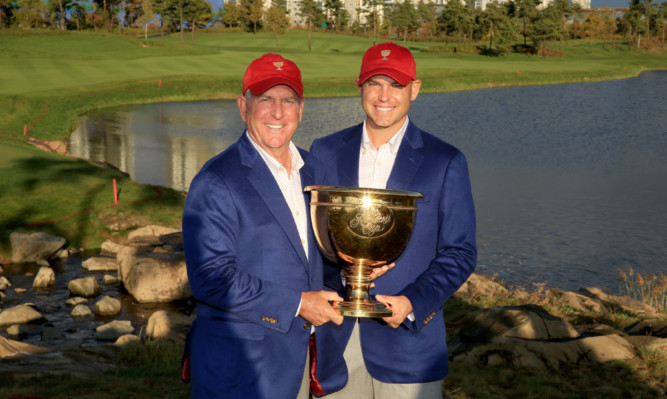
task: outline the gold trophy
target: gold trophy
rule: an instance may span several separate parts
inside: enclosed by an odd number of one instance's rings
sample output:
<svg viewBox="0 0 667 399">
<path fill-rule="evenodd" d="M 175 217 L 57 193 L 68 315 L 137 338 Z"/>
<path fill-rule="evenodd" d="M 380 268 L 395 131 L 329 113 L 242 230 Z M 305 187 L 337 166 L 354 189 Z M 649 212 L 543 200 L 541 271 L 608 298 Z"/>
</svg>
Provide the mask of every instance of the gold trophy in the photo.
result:
<svg viewBox="0 0 667 399">
<path fill-rule="evenodd" d="M 346 282 L 346 299 L 335 307 L 341 315 L 359 317 L 387 317 L 392 315 L 392 311 L 387 306 L 370 298 L 369 291 L 372 270 L 395 261 L 405 249 L 411 235 L 417 210 L 416 199 L 424 197 L 421 193 L 405 191 L 378 189 L 325 186 L 308 186 L 304 190 L 311 192 L 310 210 L 314 233 L 319 247 L 326 258 L 342 267 Z"/>
</svg>

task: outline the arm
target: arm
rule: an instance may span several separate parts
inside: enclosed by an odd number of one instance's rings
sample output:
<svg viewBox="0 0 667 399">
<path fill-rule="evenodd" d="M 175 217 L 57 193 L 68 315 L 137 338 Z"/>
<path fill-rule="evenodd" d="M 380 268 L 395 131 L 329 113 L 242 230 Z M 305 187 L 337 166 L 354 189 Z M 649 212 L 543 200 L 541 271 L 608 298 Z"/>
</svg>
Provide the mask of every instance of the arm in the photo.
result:
<svg viewBox="0 0 667 399">
<path fill-rule="evenodd" d="M 437 244 L 435 255 L 430 261 L 427 269 L 396 296 L 378 296 L 377 299 L 388 303 L 395 308 L 395 316 L 386 320 L 391 326 L 397 326 L 404 322 L 412 329 L 419 330 L 434 312 L 439 312 L 444 303 L 467 279 L 474 269 L 476 262 L 475 221 L 474 207 L 466 159 L 461 152 L 457 152 L 447 165 L 438 201 Z M 415 323 L 406 322 L 405 318 L 412 311 L 415 317 Z"/>
<path fill-rule="evenodd" d="M 183 226 L 184 246 L 189 280 L 193 295 L 198 301 L 224 312 L 225 316 L 231 319 L 240 319 L 284 332 L 288 330 L 295 315 L 302 295 L 299 290 L 264 279 L 259 278 L 258 265 L 240 264 L 240 251 L 255 250 L 259 242 L 241 242 L 241 231 L 252 227 L 242 225 L 239 214 L 244 208 L 247 212 L 252 205 L 245 204 L 252 201 L 239 201 L 222 178 L 208 169 L 195 178 L 190 188 L 183 215 Z M 284 257 L 275 256 L 275 267 L 285 267 L 278 262 L 285 262 Z M 273 324 L 266 322 L 267 317 L 278 322 Z M 261 230 L 261 225 L 252 228 Z"/>
</svg>

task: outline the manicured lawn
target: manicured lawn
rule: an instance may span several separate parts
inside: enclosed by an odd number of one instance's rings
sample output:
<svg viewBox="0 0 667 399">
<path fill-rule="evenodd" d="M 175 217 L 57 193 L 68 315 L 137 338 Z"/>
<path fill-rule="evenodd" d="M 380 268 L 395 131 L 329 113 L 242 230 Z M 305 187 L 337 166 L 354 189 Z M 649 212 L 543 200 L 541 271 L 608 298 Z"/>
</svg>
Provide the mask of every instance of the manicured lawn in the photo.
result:
<svg viewBox="0 0 667 399">
<path fill-rule="evenodd" d="M 33 231 L 37 229 L 65 236 L 75 246 L 95 247 L 105 239 L 118 234 L 106 231 L 102 219 L 121 212 L 139 215 L 154 223 L 179 225 L 184 195 L 160 188 L 162 196 L 151 202 L 137 202 L 155 197 L 155 188 L 132 183 L 119 173 L 82 161 L 43 152 L 25 143 L 24 128 L 30 138 L 66 141 L 81 114 L 93 109 L 125 104 L 236 98 L 240 93 L 243 73 L 251 60 L 266 52 L 278 52 L 298 63 L 302 72 L 306 97 L 357 96 L 354 80 L 358 73 L 363 52 L 373 43 L 371 38 L 316 32 L 312 34 L 312 51 L 308 51 L 308 32 L 294 30 L 280 37 L 280 48 L 269 33 L 197 33 L 193 43 L 188 34 L 182 43 L 178 34 L 148 39 L 104 33 L 0 30 L 0 37 L 0 227 L 0 257 L 9 253 L 8 234 L 15 230 Z M 571 41 L 561 47 L 565 56 L 546 58 L 517 54 L 495 57 L 452 51 L 455 44 L 438 42 L 407 42 L 415 57 L 423 92 L 450 91 L 492 87 L 601 80 L 634 76 L 643 70 L 667 68 L 667 53 L 647 53 L 599 42 Z M 123 206 L 111 207 L 111 180 L 118 178 Z"/>
</svg>

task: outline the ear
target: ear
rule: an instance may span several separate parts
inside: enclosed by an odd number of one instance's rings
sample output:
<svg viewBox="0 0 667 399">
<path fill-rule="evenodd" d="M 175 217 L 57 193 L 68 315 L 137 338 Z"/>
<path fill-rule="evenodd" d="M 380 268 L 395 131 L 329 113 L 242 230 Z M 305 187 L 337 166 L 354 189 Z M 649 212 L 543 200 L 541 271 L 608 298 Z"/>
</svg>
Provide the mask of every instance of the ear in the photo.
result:
<svg viewBox="0 0 667 399">
<path fill-rule="evenodd" d="M 246 121 L 246 114 L 248 106 L 247 101 L 245 96 L 239 96 L 237 99 L 237 103 L 239 110 L 241 118 L 245 123 Z"/>
<path fill-rule="evenodd" d="M 421 81 L 417 79 L 411 82 L 412 87 L 411 100 L 412 101 L 416 100 L 417 97 L 419 93 L 421 85 Z"/>
</svg>

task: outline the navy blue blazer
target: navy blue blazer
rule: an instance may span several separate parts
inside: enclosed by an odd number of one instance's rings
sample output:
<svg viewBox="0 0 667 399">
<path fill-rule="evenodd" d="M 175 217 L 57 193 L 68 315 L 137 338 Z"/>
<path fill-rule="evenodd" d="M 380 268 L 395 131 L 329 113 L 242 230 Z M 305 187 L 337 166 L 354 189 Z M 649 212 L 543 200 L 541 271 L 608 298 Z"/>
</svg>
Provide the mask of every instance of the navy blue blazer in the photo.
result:
<svg viewBox="0 0 667 399">
<path fill-rule="evenodd" d="M 459 150 L 419 128 L 410 122 L 401 144 L 386 189 L 417 191 L 425 196 L 417 201 L 417 213 L 412 235 L 406 249 L 396 262 L 396 267 L 374 281 L 375 286 L 370 293 L 396 296 L 405 295 L 412 303 L 415 322 L 407 320 L 398 328 L 391 328 L 379 318 L 360 318 L 360 330 L 363 355 L 366 367 L 373 378 L 388 383 L 414 383 L 434 381 L 444 378 L 448 371 L 445 327 L 442 312 L 445 301 L 466 281 L 476 266 L 475 214 L 466 158 Z M 314 141 L 309 152 L 326 165 L 327 171 L 339 186 L 358 186 L 358 170 L 363 123 Z M 318 353 L 317 376 L 327 394 L 340 390 L 347 383 L 347 369 L 342 355 L 357 318 L 346 317 L 343 325 L 337 326 L 330 323 L 318 328 L 316 333 Z M 339 276 L 340 269 L 325 265 L 325 284 L 343 293 Z"/>
<path fill-rule="evenodd" d="M 309 258 L 305 254 L 295 223 L 278 185 L 264 161 L 244 133 L 239 140 L 225 151 L 208 161 L 193 180 L 186 202 L 183 217 L 183 237 L 189 283 L 197 303 L 197 315 L 188 338 L 192 389 L 192 398 L 295 398 L 302 380 L 311 329 L 310 324 L 300 317 L 296 317 L 302 291 L 322 290 L 322 259 L 313 237 L 309 219 Z M 320 182 L 324 177 L 313 166 L 313 159 L 304 150 L 299 150 L 305 162 L 300 174 L 303 186 Z"/>
</svg>

